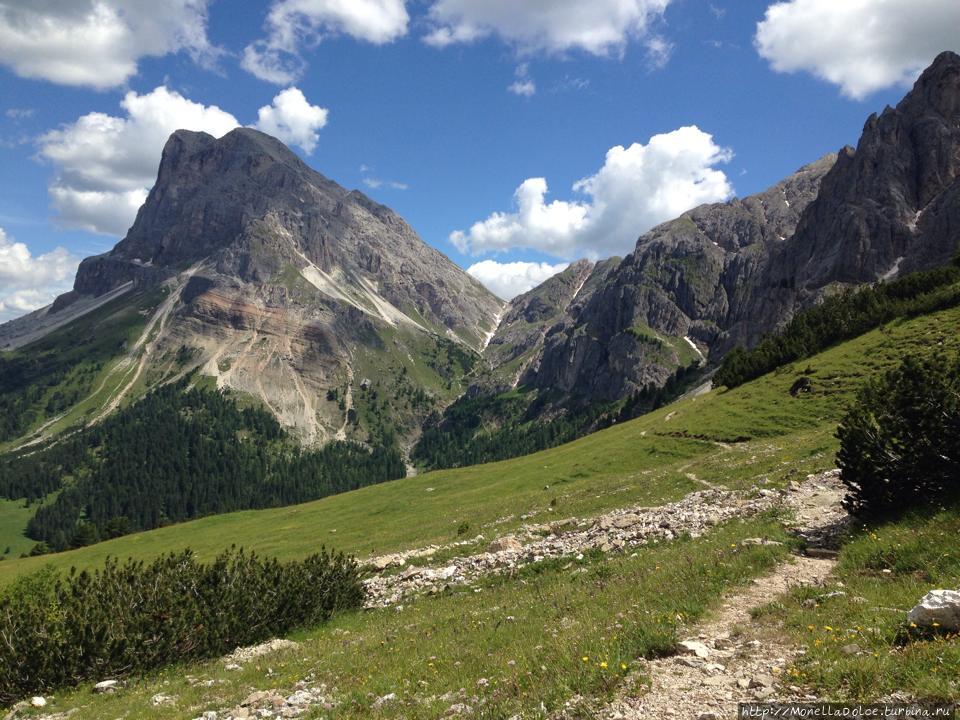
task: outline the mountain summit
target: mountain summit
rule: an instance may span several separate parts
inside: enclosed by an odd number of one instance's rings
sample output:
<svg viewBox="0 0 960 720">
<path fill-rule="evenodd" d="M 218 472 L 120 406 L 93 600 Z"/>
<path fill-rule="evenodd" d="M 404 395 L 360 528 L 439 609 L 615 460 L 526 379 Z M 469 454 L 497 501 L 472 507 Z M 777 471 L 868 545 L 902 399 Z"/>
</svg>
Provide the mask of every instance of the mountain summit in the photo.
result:
<svg viewBox="0 0 960 720">
<path fill-rule="evenodd" d="M 60 297 L 52 307 L 17 322 L 0 339 L 14 346 L 22 343 L 11 335 L 30 327 L 26 339 L 35 340 L 45 326 L 55 327 L 97 307 L 99 303 L 160 292 L 164 300 L 149 312 L 147 328 L 129 351 L 138 382 L 122 384 L 107 410 L 146 386 L 198 369 L 220 386 L 253 396 L 309 442 L 352 438 L 372 444 L 415 436 L 425 415 L 444 406 L 461 391 L 460 381 L 489 336 L 503 303 L 438 251 L 426 245 L 397 214 L 356 191 L 349 191 L 311 169 L 277 139 L 244 127 L 217 139 L 205 133 L 176 131 L 165 144 L 156 182 L 127 235 L 108 253 L 82 261 L 72 292 Z"/>
</svg>

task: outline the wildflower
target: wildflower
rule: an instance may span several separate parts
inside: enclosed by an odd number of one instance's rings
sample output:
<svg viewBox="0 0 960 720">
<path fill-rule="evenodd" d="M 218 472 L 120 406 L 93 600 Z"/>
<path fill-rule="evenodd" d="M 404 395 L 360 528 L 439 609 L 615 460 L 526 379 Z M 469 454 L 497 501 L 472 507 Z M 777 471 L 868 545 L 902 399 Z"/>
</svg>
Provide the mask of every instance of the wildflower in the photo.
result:
<svg viewBox="0 0 960 720">
<path fill-rule="evenodd" d="M 627 668 L 627 664 L 622 662 L 621 662 L 620 666 L 621 670 L 624 670 L 624 672 Z"/>
<path fill-rule="evenodd" d="M 605 661 L 603 661 L 599 663 L 599 667 L 602 669 L 606 669 L 608 667 L 608 663 Z"/>
<path fill-rule="evenodd" d="M 589 656 L 585 655 L 582 657 L 582 661 L 585 662 L 589 662 Z"/>
</svg>

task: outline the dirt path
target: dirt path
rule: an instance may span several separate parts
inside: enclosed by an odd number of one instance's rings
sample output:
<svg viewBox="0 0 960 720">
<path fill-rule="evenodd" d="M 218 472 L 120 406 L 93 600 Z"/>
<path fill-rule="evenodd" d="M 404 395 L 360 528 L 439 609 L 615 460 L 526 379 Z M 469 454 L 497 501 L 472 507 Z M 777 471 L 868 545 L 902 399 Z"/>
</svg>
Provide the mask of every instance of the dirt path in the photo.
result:
<svg viewBox="0 0 960 720">
<path fill-rule="evenodd" d="M 767 575 L 756 579 L 748 586 L 726 596 L 719 609 L 701 623 L 691 628 L 681 646 L 682 654 L 645 663 L 639 673 L 651 679 L 649 688 L 628 681 L 617 700 L 598 710 L 592 710 L 591 716 L 608 720 L 643 720 L 667 717 L 677 720 L 736 717 L 737 702 L 803 701 L 817 700 L 790 683 L 786 670 L 800 651 L 783 638 L 756 631 L 751 621 L 751 613 L 798 586 L 825 586 L 836 562 L 833 558 L 794 556 Z M 785 504 L 794 514 L 794 529 L 814 547 L 824 549 L 848 520 L 841 506 L 843 491 L 836 471 L 810 477 L 803 483 L 795 483 L 788 491 Z"/>
<path fill-rule="evenodd" d="M 793 557 L 769 575 L 756 579 L 747 588 L 725 597 L 722 606 L 709 620 L 692 628 L 682 655 L 646 662 L 641 672 L 651 679 L 650 688 L 624 692 L 617 700 L 590 716 L 610 720 L 644 720 L 668 716 L 680 720 L 714 717 L 734 718 L 738 702 L 801 701 L 815 699 L 807 696 L 786 678 L 785 671 L 799 650 L 788 643 L 759 637 L 751 628 L 751 612 L 798 586 L 823 586 L 835 564 L 835 560 L 804 557 Z"/>
</svg>

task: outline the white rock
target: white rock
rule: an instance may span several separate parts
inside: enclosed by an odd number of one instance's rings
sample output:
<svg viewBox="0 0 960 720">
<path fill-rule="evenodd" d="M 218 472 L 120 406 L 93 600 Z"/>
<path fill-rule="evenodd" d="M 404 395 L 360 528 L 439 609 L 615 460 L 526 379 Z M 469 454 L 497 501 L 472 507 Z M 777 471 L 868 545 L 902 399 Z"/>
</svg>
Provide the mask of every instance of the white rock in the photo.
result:
<svg viewBox="0 0 960 720">
<path fill-rule="evenodd" d="M 94 692 L 99 693 L 113 692 L 115 690 L 119 688 L 119 681 L 117 680 L 111 679 L 99 682 L 94 687 Z"/>
<path fill-rule="evenodd" d="M 697 657 L 705 659 L 709 657 L 710 651 L 706 645 L 698 641 L 692 640 L 687 640 L 679 642 L 678 646 L 679 652 L 688 655 L 694 655 Z"/>
<path fill-rule="evenodd" d="M 46 706 L 47 702 L 45 698 L 40 696 L 36 696 L 31 698 L 30 705 L 35 708 L 41 708 Z"/>
<path fill-rule="evenodd" d="M 932 627 L 937 626 L 944 631 L 960 631 L 960 592 L 951 590 L 939 589 L 930 591 L 922 599 L 919 604 L 909 611 L 907 618 L 909 622 L 921 627 Z"/>
<path fill-rule="evenodd" d="M 436 570 L 434 575 L 437 579 L 444 580 L 448 580 L 453 578 L 457 573 L 457 568 L 454 564 L 446 567 Z"/>
<path fill-rule="evenodd" d="M 152 696 L 151 700 L 151 704 L 155 707 L 172 703 L 175 698 L 165 694 L 159 693 Z"/>
<path fill-rule="evenodd" d="M 373 703 L 372 708 L 377 709 L 387 704 L 394 702 L 397 698 L 396 693 L 390 693 L 379 698 Z"/>
</svg>

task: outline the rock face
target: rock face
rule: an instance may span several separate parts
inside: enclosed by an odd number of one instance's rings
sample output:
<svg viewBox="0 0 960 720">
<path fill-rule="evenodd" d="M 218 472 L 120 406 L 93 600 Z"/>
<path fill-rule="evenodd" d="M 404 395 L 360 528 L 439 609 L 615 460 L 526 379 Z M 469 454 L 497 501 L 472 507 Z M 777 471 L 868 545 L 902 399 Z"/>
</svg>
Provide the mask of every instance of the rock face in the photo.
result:
<svg viewBox="0 0 960 720">
<path fill-rule="evenodd" d="M 484 355 L 494 369 L 503 369 L 495 373 L 480 384 L 500 390 L 528 381 L 538 372 L 547 336 L 557 329 L 573 322 L 584 306 L 619 262 L 621 258 L 612 258 L 597 264 L 581 259 L 535 288 L 515 298 L 504 311 L 495 333 L 484 351 Z"/>
<path fill-rule="evenodd" d="M 157 336 L 148 343 L 151 366 L 144 372 L 155 377 L 190 369 L 172 367 L 170 358 L 188 349 L 191 363 L 219 385 L 258 397 L 284 423 L 310 442 L 349 438 L 374 442 L 374 422 L 406 441 L 417 434 L 424 415 L 445 405 L 462 390 L 459 381 L 491 332 L 503 303 L 442 254 L 424 243 L 397 214 L 356 191 L 348 191 L 311 169 L 279 141 L 255 130 L 237 129 L 218 139 L 204 133 L 176 131 L 165 145 L 156 182 L 127 236 L 106 254 L 83 261 L 72 292 L 60 298 L 44 317 L 47 323 L 94 298 L 117 292 L 148 293 L 161 289 L 169 299 L 154 325 Z"/>
<path fill-rule="evenodd" d="M 683 342 L 715 361 L 737 344 L 750 346 L 832 289 L 893 277 L 898 273 L 942 264 L 957 251 L 960 230 L 960 56 L 949 52 L 939 55 L 900 104 L 868 119 L 858 146 L 825 156 L 764 192 L 744 199 L 698 207 L 640 237 L 634 252 L 613 268 L 582 303 L 569 305 L 564 318 L 546 331 L 540 358 L 521 380 L 531 385 L 601 402 L 619 399 L 648 383 L 663 383 L 682 361 Z M 497 348 L 514 329 L 503 323 L 488 347 Z M 492 349 L 488 356 L 495 364 L 502 360 Z M 518 309 L 514 303 L 507 318 Z"/>
<path fill-rule="evenodd" d="M 476 348 L 501 304 L 488 291 L 439 252 L 423 243 L 397 214 L 356 191 L 348 191 L 308 167 L 278 140 L 254 130 L 240 127 L 218 140 L 205 133 L 178 131 L 166 142 L 156 183 L 126 237 L 108 254 L 85 259 L 78 273 L 74 292 L 83 295 L 100 295 L 128 281 L 146 284 L 176 269 L 207 259 L 208 264 L 198 277 L 211 279 L 215 285 L 251 283 L 261 286 L 275 285 L 287 270 L 300 273 L 334 301 L 385 321 L 427 325 L 432 330 L 454 333 Z"/>
</svg>

